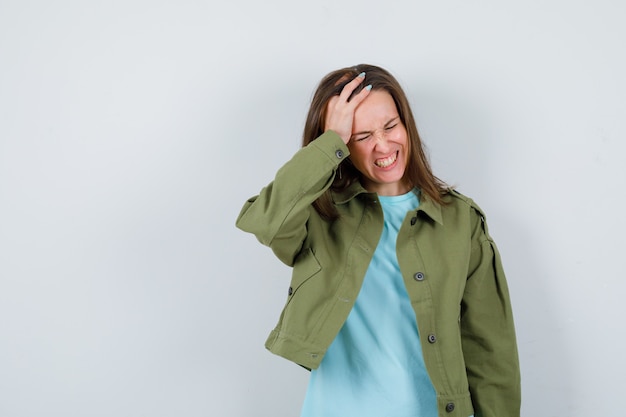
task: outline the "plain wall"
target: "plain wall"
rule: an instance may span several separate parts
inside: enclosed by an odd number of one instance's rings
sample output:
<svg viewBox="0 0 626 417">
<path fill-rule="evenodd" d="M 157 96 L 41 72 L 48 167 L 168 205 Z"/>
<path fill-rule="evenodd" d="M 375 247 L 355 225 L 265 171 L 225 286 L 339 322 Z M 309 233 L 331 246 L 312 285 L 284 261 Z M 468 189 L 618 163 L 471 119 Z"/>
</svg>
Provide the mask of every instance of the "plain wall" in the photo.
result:
<svg viewBox="0 0 626 417">
<path fill-rule="evenodd" d="M 328 71 L 363 62 L 385 66 L 405 85 L 437 175 L 476 200 L 487 213 L 490 230 L 502 253 L 514 307 L 523 377 L 523 416 L 620 416 L 620 400 L 626 391 L 623 319 L 626 315 L 624 278 L 626 161 L 626 59 L 624 50 L 626 3 L 619 1 L 384 1 L 191 1 L 104 0 L 81 1 L 0 0 L 0 413 L 1 417 L 60 416 L 246 416 L 290 417 L 298 415 L 309 375 L 305 370 L 265 351 L 263 344 L 285 301 L 290 271 L 252 237 L 234 228 L 234 221 L 244 201 L 272 179 L 276 170 L 298 149 L 306 110 L 315 86 Z"/>
</svg>

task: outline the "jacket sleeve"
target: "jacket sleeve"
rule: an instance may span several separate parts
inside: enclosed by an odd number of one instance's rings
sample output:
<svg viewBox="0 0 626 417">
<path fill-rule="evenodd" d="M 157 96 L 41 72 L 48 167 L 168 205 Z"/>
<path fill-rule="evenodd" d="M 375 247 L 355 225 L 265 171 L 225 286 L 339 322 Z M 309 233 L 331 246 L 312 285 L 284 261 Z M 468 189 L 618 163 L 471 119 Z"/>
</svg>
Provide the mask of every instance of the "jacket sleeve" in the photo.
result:
<svg viewBox="0 0 626 417">
<path fill-rule="evenodd" d="M 279 169 L 273 181 L 261 190 L 260 194 L 246 201 L 236 221 L 236 226 L 244 231 L 253 233 L 262 244 L 269 246 L 280 260 L 289 266 L 293 266 L 294 259 L 300 251 L 307 233 L 307 221 L 312 209 L 312 203 L 326 191 L 332 184 L 337 167 L 349 154 L 348 148 L 335 132 L 328 131 L 301 149 L 283 166 Z"/>
<path fill-rule="evenodd" d="M 472 215 L 474 219 L 473 224 L 471 262 L 462 302 L 461 319 L 461 332 L 464 356 L 471 395 L 475 410 L 475 417 L 520 417 L 521 393 L 520 370 L 512 311 L 507 285 L 500 256 L 495 244 L 489 235 L 484 215 L 478 207 L 473 205 Z"/>
</svg>

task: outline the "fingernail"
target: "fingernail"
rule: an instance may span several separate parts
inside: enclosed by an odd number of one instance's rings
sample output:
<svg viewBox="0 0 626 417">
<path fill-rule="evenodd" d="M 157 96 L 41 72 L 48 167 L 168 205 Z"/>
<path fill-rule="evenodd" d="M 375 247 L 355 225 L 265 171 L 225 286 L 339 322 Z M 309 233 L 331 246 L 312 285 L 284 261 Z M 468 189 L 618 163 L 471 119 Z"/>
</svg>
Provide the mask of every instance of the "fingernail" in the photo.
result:
<svg viewBox="0 0 626 417">
<path fill-rule="evenodd" d="M 358 76 L 359 77 L 364 78 L 366 73 L 365 72 L 361 72 Z"/>
<path fill-rule="evenodd" d="M 372 85 L 370 84 L 366 86 L 365 89 L 369 91 L 372 89 Z"/>
</svg>

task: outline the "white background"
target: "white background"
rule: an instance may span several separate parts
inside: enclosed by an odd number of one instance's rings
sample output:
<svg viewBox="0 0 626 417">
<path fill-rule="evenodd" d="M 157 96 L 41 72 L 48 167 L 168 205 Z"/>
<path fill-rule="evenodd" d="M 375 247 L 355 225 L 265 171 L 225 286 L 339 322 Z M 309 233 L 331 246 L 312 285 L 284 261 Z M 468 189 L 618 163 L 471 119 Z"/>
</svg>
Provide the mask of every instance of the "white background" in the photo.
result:
<svg viewBox="0 0 626 417">
<path fill-rule="evenodd" d="M 307 106 L 317 82 L 330 70 L 360 63 L 373 63 L 389 69 L 406 88 L 437 174 L 476 200 L 488 214 L 490 229 L 502 253 L 514 305 L 523 377 L 523 416 L 621 416 L 626 388 L 623 319 L 626 315 L 624 277 L 626 165 L 626 59 L 624 50 L 626 5 L 621 0 L 431 1 L 280 1 L 0 0 L 0 416 L 5 417 L 46 416 L 242 416 L 297 417 L 309 374 L 305 370 L 267 352 L 262 346 L 284 303 L 290 271 L 252 237 L 234 228 L 234 221 L 244 201 L 272 179 L 276 169 L 298 149 Z"/>
</svg>

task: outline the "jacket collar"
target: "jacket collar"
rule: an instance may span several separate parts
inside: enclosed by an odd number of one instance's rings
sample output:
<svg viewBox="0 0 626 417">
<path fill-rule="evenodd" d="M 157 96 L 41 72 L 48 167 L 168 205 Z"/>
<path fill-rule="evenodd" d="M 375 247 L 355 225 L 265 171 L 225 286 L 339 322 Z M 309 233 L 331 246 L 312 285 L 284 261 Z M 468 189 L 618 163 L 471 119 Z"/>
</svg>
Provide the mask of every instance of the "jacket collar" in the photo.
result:
<svg viewBox="0 0 626 417">
<path fill-rule="evenodd" d="M 331 194 L 333 202 L 339 205 L 344 204 L 348 202 L 360 194 L 370 194 L 374 195 L 374 193 L 368 193 L 360 183 L 359 181 L 355 181 L 344 189 L 336 191 L 331 190 Z"/>
<path fill-rule="evenodd" d="M 420 203 L 417 210 L 418 214 L 420 211 L 436 222 L 441 225 L 443 225 L 442 206 L 432 201 L 427 195 L 423 195 L 420 191 L 419 196 Z"/>
<path fill-rule="evenodd" d="M 333 202 L 338 205 L 345 204 L 361 194 L 365 194 L 376 200 L 376 194 L 368 192 L 360 183 L 359 181 L 355 181 L 343 190 L 335 191 L 331 191 Z M 439 224 L 443 225 L 442 207 L 433 201 L 426 195 L 423 195 L 418 189 L 418 195 L 420 202 L 417 211 L 423 213 L 431 219 Z"/>
</svg>

